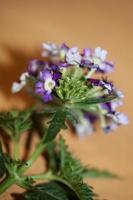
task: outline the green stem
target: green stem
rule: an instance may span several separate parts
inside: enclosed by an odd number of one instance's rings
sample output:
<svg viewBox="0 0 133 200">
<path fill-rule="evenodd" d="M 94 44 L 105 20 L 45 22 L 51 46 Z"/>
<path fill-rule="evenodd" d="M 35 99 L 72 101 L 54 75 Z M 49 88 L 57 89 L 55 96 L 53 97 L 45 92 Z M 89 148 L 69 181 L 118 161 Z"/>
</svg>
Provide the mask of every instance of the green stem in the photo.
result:
<svg viewBox="0 0 133 200">
<path fill-rule="evenodd" d="M 2 194 L 4 192 L 11 186 L 16 182 L 15 178 L 11 176 L 12 177 L 10 177 L 4 181 L 4 182 L 0 184 L 0 194 Z"/>
<path fill-rule="evenodd" d="M 19 160 L 19 140 L 17 138 L 14 142 L 14 158 L 15 160 Z"/>
<path fill-rule="evenodd" d="M 18 171 L 18 175 L 22 175 L 26 170 L 30 168 L 40 155 L 44 150 L 46 146 L 46 144 L 40 143 L 36 148 L 36 150 L 35 150 L 30 158 L 26 163 L 26 164 L 21 167 Z"/>
<path fill-rule="evenodd" d="M 18 177 L 23 175 L 24 172 L 32 166 L 32 165 L 44 150 L 46 146 L 47 145 L 45 145 L 42 143 L 40 143 L 36 148 L 29 160 L 27 161 L 26 165 L 24 165 L 20 168 L 18 169 L 17 174 Z M 12 176 L 8 178 L 0 185 L 0 194 L 1 194 L 6 191 L 9 187 L 16 183 L 17 183 L 17 181 L 15 177 Z M 17 145 L 15 149 L 17 149 L 18 146 Z M 15 155 L 16 157 L 16 154 Z"/>
<path fill-rule="evenodd" d="M 48 172 L 44 174 L 39 174 L 30 176 L 30 178 L 34 179 L 35 180 L 41 180 L 45 179 L 49 180 L 53 179 L 54 176 L 53 175 L 51 171 Z"/>
<path fill-rule="evenodd" d="M 86 78 L 88 79 L 92 77 L 96 70 L 95 67 L 94 69 L 90 69 L 92 70 L 87 74 Z"/>
</svg>

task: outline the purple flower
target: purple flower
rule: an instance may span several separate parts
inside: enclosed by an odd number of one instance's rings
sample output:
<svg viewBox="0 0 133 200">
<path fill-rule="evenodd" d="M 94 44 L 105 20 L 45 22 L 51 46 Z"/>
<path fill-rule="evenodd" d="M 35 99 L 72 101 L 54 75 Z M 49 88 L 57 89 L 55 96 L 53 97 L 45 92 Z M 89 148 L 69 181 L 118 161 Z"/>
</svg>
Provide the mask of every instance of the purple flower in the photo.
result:
<svg viewBox="0 0 133 200">
<path fill-rule="evenodd" d="M 35 59 L 34 59 L 32 60 L 31 60 L 28 67 L 28 71 L 30 75 L 35 76 L 38 74 L 39 70 L 40 70 L 44 67 L 45 63 L 43 61 Z"/>
<path fill-rule="evenodd" d="M 90 60 L 91 54 L 92 56 L 92 52 L 91 48 L 84 48 L 83 50 L 83 54 L 82 55 L 84 60 Z"/>
<path fill-rule="evenodd" d="M 36 83 L 35 90 L 36 93 L 42 95 L 45 102 L 51 101 L 52 99 L 52 94 L 51 96 L 52 91 L 54 88 L 56 84 L 55 79 L 54 81 L 53 76 L 50 71 L 51 70 L 45 69 L 44 71 L 40 72 L 39 78 L 40 80 Z"/>
<path fill-rule="evenodd" d="M 128 118 L 124 113 L 119 112 L 115 112 L 113 113 L 107 114 L 107 116 L 111 121 L 108 123 L 107 124 L 104 128 L 105 133 L 110 133 L 108 132 L 112 131 L 116 130 L 119 125 L 127 125 L 129 123 L 129 119 Z"/>
<path fill-rule="evenodd" d="M 90 83 L 94 86 L 98 86 L 103 87 L 103 88 L 109 90 L 107 91 L 112 92 L 114 88 L 113 84 L 111 82 L 107 82 L 109 81 L 102 79 L 104 80 L 95 79 L 89 78 L 91 79 L 88 79 Z"/>
<path fill-rule="evenodd" d="M 95 68 L 98 72 L 99 71 L 106 73 L 109 73 L 113 71 L 114 70 L 114 66 L 113 62 L 109 61 L 106 60 L 107 55 L 107 51 L 101 48 L 102 47 L 98 47 L 93 51 L 89 48 L 85 48 L 83 51 L 81 65 L 87 67 L 91 69 Z"/>
</svg>

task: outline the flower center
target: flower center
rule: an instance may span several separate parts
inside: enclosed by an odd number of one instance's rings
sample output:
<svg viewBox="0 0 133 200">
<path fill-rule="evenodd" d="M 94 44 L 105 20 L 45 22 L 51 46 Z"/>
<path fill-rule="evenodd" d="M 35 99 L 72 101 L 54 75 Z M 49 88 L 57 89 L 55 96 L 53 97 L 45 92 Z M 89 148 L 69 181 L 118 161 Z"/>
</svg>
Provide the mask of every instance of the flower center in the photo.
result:
<svg viewBox="0 0 133 200">
<path fill-rule="evenodd" d="M 50 91 L 54 88 L 55 84 L 55 81 L 50 78 L 46 80 L 44 84 L 44 86 L 45 90 Z"/>
</svg>

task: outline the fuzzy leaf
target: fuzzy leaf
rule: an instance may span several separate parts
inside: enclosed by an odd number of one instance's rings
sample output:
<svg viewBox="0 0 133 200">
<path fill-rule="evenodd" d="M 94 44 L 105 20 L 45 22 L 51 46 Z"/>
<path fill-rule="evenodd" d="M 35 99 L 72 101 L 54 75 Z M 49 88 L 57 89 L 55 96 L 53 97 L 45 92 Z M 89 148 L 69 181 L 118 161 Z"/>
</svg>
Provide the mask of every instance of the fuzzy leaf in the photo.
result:
<svg viewBox="0 0 133 200">
<path fill-rule="evenodd" d="M 44 143 L 46 143 L 52 141 L 60 131 L 61 129 L 66 128 L 65 122 L 66 118 L 66 110 L 60 108 L 60 109 L 57 110 L 53 116 L 53 117 L 51 121 L 48 123 L 50 124 L 46 132 L 46 137 L 45 135 Z"/>
<path fill-rule="evenodd" d="M 82 105 L 87 106 L 85 105 L 92 104 L 97 104 L 109 102 L 113 100 L 118 96 L 115 95 L 109 95 L 111 96 L 101 97 L 97 97 L 87 98 L 81 101 L 75 103 L 75 105 L 80 105 L 78 106 Z"/>
<path fill-rule="evenodd" d="M 24 111 L 11 110 L 10 112 L 4 112 L 0 113 L 0 127 L 4 129 L 7 133 L 8 135 L 12 137 L 16 137 L 16 135 L 21 134 L 23 132 L 24 132 L 32 127 L 32 123 L 31 116 L 33 112 L 33 109 L 28 109 Z"/>
<path fill-rule="evenodd" d="M 55 182 L 50 182 L 48 183 L 40 184 L 35 186 L 30 190 L 25 193 L 24 196 L 26 200 L 71 200 L 68 197 L 68 195 L 65 189 L 59 184 Z"/>
<path fill-rule="evenodd" d="M 95 199 L 93 197 L 95 196 L 92 190 L 92 188 L 85 183 L 83 183 L 83 172 L 85 168 L 82 166 L 79 160 L 74 158 L 74 157 L 68 150 L 68 148 L 63 139 L 61 139 L 60 144 L 61 152 L 61 156 L 60 173 L 60 178 L 65 181 L 61 181 L 67 184 L 65 185 L 67 186 L 73 191 L 76 196 L 78 200 L 91 200 Z"/>
</svg>

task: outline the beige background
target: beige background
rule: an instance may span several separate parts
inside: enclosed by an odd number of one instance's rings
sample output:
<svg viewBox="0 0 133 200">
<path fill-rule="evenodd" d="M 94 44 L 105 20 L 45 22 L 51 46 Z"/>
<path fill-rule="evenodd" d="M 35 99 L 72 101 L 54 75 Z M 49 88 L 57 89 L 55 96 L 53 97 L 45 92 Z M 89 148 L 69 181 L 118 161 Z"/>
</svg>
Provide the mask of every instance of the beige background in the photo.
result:
<svg viewBox="0 0 133 200">
<path fill-rule="evenodd" d="M 18 79 L 19 75 L 26 67 L 29 59 L 34 57 L 38 57 L 41 49 L 41 43 L 45 41 L 53 41 L 57 43 L 65 42 L 71 45 L 79 45 L 80 48 L 87 47 L 95 47 L 99 45 L 110 51 L 109 58 L 115 61 L 116 65 L 116 71 L 110 76 L 125 93 L 125 104 L 122 110 L 128 114 L 131 122 L 129 126 L 125 127 L 120 127 L 116 132 L 109 135 L 105 135 L 102 133 L 97 133 L 83 141 L 80 141 L 76 138 L 72 138 L 71 134 L 65 134 L 67 140 L 75 154 L 82 159 L 83 163 L 98 167 L 102 169 L 106 168 L 122 176 L 124 180 L 88 180 L 89 183 L 94 186 L 96 192 L 105 199 L 114 200 L 133 200 L 133 126 L 132 122 L 133 112 L 133 80 L 133 24 L 133 0 L 48 0 L 21 0 L 0 0 L 0 109 L 7 109 L 13 107 L 26 107 L 32 100 L 24 93 L 13 96 L 10 92 L 10 86 L 13 81 Z M 0 197 L 1 200 L 11 200 L 9 193 L 18 191 L 18 187 L 14 186 L 7 193 Z M 33 167 L 32 172 L 40 168 L 41 168 L 40 161 L 38 161 L 38 164 Z"/>
</svg>

